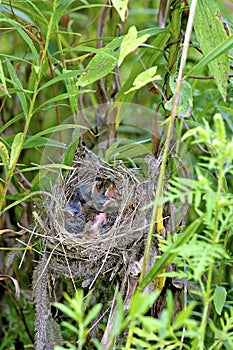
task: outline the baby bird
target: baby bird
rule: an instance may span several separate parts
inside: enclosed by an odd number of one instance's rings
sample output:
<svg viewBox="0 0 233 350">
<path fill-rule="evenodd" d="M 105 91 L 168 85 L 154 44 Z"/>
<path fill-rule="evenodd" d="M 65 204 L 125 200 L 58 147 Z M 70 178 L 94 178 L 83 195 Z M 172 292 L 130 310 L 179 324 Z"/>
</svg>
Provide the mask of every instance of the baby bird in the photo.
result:
<svg viewBox="0 0 233 350">
<path fill-rule="evenodd" d="M 93 237 L 97 236 L 100 232 L 103 225 L 106 221 L 106 214 L 104 213 L 100 213 L 96 215 L 93 223 L 90 221 L 86 223 L 85 228 L 85 237 Z"/>
<path fill-rule="evenodd" d="M 72 199 L 71 200 L 68 204 L 63 210 L 63 211 L 65 218 L 65 228 L 68 232 L 76 234 L 80 234 L 84 230 L 85 224 L 85 218 L 83 214 L 82 215 L 82 210 L 81 203 Z"/>
</svg>

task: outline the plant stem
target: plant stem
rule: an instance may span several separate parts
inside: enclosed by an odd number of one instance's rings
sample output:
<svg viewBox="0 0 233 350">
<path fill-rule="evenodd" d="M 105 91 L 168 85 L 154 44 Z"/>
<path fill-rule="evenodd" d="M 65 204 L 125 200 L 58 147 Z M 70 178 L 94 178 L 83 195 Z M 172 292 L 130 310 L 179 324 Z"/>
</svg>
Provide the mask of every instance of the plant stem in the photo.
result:
<svg viewBox="0 0 233 350">
<path fill-rule="evenodd" d="M 180 65 L 177 83 L 176 90 L 174 96 L 174 101 L 169 123 L 168 128 L 163 155 L 158 181 L 156 194 L 153 208 L 151 221 L 146 244 L 143 263 L 140 278 L 140 283 L 145 275 L 149 254 L 154 228 L 158 211 L 161 205 L 162 198 L 163 192 L 163 183 L 165 175 L 166 166 L 167 158 L 169 152 L 169 148 L 174 126 L 174 122 L 176 115 L 181 88 L 184 70 L 187 57 L 188 49 L 190 40 L 197 2 L 199 0 L 193 0 L 191 4 L 187 26 L 185 36 L 183 48 Z"/>
</svg>

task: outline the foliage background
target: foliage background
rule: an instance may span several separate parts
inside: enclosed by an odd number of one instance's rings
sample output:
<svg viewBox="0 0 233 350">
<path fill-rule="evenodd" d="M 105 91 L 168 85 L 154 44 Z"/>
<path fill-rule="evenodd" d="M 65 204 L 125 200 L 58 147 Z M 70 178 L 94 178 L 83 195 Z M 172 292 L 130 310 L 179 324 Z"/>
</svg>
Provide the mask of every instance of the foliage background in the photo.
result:
<svg viewBox="0 0 233 350">
<path fill-rule="evenodd" d="M 41 205 L 39 179 L 40 166 L 43 150 L 57 126 L 76 113 L 82 101 L 84 108 L 100 104 L 99 87 L 96 81 L 81 88 L 86 90 L 78 104 L 77 98 L 80 94 L 78 78 L 91 61 L 100 41 L 97 33 L 99 20 L 105 4 L 103 1 L 30 1 L 2 1 L 0 5 L 1 19 L 1 59 L 0 72 L 1 88 L 0 92 L 1 104 L 0 108 L 1 116 L 0 124 L 1 136 L 0 152 L 2 163 L 0 190 L 1 194 L 1 286 L 1 349 L 20 348 L 20 342 L 33 348 L 34 336 L 33 324 L 34 320 L 31 284 L 33 266 L 39 258 L 40 241 L 37 237 L 12 264 L 6 256 L 6 252 L 17 251 L 17 245 L 25 234 L 24 228 L 32 229 L 34 220 L 32 212 L 36 207 Z M 229 225 L 232 205 L 232 154 L 233 110 L 232 51 L 229 51 L 230 66 L 225 102 L 221 95 L 214 79 L 187 79 L 192 88 L 193 106 L 191 115 L 177 119 L 175 124 L 177 137 L 182 137 L 185 133 L 184 142 L 194 169 L 193 197 L 186 223 L 191 223 L 204 213 L 213 213 L 203 224 L 202 233 L 206 236 L 206 241 L 210 242 L 214 217 L 218 217 L 219 240 L 211 241 L 210 247 L 220 244 L 223 251 L 218 251 L 215 256 L 216 262 L 211 271 L 211 278 L 207 262 L 214 258 L 214 253 L 209 256 L 204 248 L 204 240 L 198 243 L 195 235 L 192 239 L 194 258 L 189 255 L 190 246 L 178 251 L 176 263 L 181 267 L 183 259 L 188 260 L 197 269 L 200 265 L 201 257 L 195 249 L 197 243 L 199 249 L 206 257 L 203 269 L 189 271 L 191 282 L 202 287 L 202 276 L 207 277 L 206 287 L 198 291 L 203 301 L 198 300 L 198 308 L 188 316 L 197 322 L 197 331 L 204 332 L 204 342 L 207 348 L 230 348 L 233 341 L 231 328 L 227 329 L 227 317 L 233 317 L 230 311 L 232 307 L 232 229 Z M 164 55 L 163 49 L 169 41 L 166 32 L 161 32 L 160 36 L 153 37 L 126 57 L 118 70 L 122 89 L 113 97 L 117 100 L 138 104 L 154 110 L 162 100 L 161 93 L 153 94 L 147 89 L 152 87 L 152 82 L 128 95 L 121 93 L 132 87 L 135 77 L 142 71 L 154 65 L 158 66 L 156 73 L 161 75 L 162 81 L 156 81 L 168 99 L 171 87 L 166 79 L 172 72 L 176 74 L 179 63 L 182 45 L 178 47 L 179 52 L 169 69 L 172 48 L 168 44 Z M 132 26 L 136 26 L 137 31 L 157 27 L 157 16 L 159 9 L 159 1 L 138 1 L 129 3 L 129 11 L 126 21 L 122 22 L 117 12 L 112 7 L 107 14 L 103 35 L 105 44 L 118 36 L 125 35 Z M 203 58 L 194 30 L 184 74 L 188 72 Z M 217 286 L 225 288 L 220 295 L 220 307 L 226 314 L 222 316 L 226 327 L 220 327 L 221 321 L 218 314 L 212 305 L 211 297 Z M 216 194 L 224 193 L 229 204 L 217 213 L 215 208 L 209 204 Z M 167 177 L 172 178 L 174 188 L 178 188 L 178 192 L 188 190 L 180 187 L 180 183 L 176 181 L 177 173 L 173 163 L 167 169 Z M 219 2 L 222 17 L 232 20 L 232 2 Z M 108 98 L 113 94 L 113 81 L 115 76 L 109 72 L 105 81 Z M 182 3 L 182 14 L 177 30 L 182 26 L 183 34 L 187 23 L 187 5 Z M 201 322 L 202 315 L 205 320 L 212 320 L 212 326 L 207 332 L 203 331 L 205 327 Z M 217 112 L 221 113 L 225 127 L 220 128 L 214 116 Z M 209 66 L 205 65 L 198 73 L 199 76 L 210 76 Z M 167 116 L 168 110 L 160 108 L 158 116 L 161 121 Z M 147 139 L 148 133 L 135 136 L 135 141 Z M 175 200 L 176 193 L 168 193 L 165 201 Z M 20 298 L 16 301 L 14 287 L 20 288 Z M 122 129 L 122 134 L 132 139 L 132 132 Z M 221 269 L 221 280 L 216 278 Z M 147 146 L 151 151 L 153 147 L 150 142 Z M 211 153 L 203 153 L 203 148 Z M 187 128 L 192 130 L 186 135 Z M 225 131 L 219 136 L 220 129 Z M 226 300 L 222 295 L 227 292 Z M 140 56 L 145 66 L 139 61 Z M 167 18 L 168 25 L 172 19 Z M 163 44 L 158 45 L 159 39 Z M 218 139 L 220 146 L 215 143 Z"/>
</svg>

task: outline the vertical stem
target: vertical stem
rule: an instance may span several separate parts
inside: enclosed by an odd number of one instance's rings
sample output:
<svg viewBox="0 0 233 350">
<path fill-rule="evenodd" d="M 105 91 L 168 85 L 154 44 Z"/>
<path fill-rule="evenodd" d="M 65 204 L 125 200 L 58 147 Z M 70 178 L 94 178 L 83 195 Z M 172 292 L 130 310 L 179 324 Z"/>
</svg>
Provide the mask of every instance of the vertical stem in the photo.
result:
<svg viewBox="0 0 233 350">
<path fill-rule="evenodd" d="M 181 59 L 176 90 L 174 97 L 174 101 L 172 110 L 170 120 L 168 127 L 168 131 L 165 143 L 164 151 L 160 170 L 155 201 L 153 208 L 151 221 L 146 244 L 143 263 L 140 278 L 140 283 L 145 276 L 146 268 L 149 256 L 149 252 L 153 234 L 154 228 L 155 223 L 158 210 L 161 203 L 163 191 L 163 181 L 165 176 L 166 164 L 170 143 L 171 138 L 174 126 L 174 122 L 178 105 L 184 70 L 187 57 L 188 49 L 190 40 L 197 2 L 199 0 L 193 0 L 191 4 L 187 26 L 185 36 L 183 49 Z"/>
</svg>

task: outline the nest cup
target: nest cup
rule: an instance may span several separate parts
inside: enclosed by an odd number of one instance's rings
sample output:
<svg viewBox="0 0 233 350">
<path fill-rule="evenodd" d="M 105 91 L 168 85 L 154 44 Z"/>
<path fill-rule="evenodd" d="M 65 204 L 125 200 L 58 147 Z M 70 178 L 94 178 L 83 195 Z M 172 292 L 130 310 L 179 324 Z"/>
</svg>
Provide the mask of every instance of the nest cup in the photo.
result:
<svg viewBox="0 0 233 350">
<path fill-rule="evenodd" d="M 136 259 L 142 252 L 150 223 L 152 209 L 141 210 L 144 206 L 151 202 L 154 198 L 159 170 L 160 160 L 149 156 L 145 159 L 148 170 L 147 176 L 142 177 L 138 169 L 129 169 L 123 163 L 109 164 L 89 150 L 85 149 L 85 155 L 77 154 L 73 162 L 73 169 L 64 178 L 60 177 L 53 189 L 51 197 L 45 202 L 47 220 L 46 231 L 46 245 L 50 250 L 51 258 L 49 266 L 52 271 L 64 276 L 83 280 L 83 286 L 89 286 L 97 276 L 112 273 L 115 267 Z M 77 234 L 66 231 L 63 209 L 70 201 L 75 190 L 86 184 L 92 185 L 97 182 L 99 188 L 102 192 L 110 185 L 114 187 L 117 194 L 117 209 L 112 215 L 112 224 L 104 226 L 101 231 L 93 235 L 88 235 L 85 230 Z"/>
</svg>

